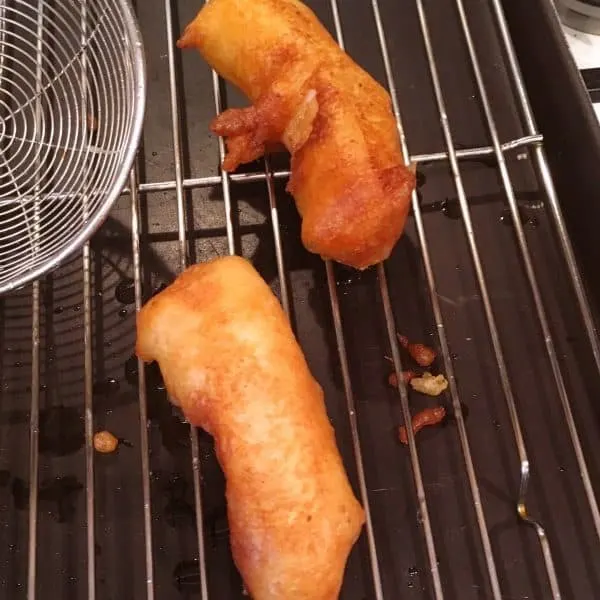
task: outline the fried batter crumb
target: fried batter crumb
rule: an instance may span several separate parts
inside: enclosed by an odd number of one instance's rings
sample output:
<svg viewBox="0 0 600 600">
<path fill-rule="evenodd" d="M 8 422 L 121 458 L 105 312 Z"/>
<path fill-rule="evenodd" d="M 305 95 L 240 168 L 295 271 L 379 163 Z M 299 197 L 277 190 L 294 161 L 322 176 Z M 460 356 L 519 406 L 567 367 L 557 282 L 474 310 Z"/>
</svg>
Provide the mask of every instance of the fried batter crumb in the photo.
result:
<svg viewBox="0 0 600 600">
<path fill-rule="evenodd" d="M 448 382 L 443 374 L 433 375 L 429 372 L 424 372 L 421 377 L 415 377 L 410 380 L 410 384 L 415 391 L 432 396 L 437 396 L 439 395 L 448 388 Z"/>
<path fill-rule="evenodd" d="M 119 444 L 118 438 L 108 431 L 104 430 L 96 433 L 93 439 L 93 444 L 96 451 L 107 454 L 114 452 L 117 448 Z"/>
</svg>

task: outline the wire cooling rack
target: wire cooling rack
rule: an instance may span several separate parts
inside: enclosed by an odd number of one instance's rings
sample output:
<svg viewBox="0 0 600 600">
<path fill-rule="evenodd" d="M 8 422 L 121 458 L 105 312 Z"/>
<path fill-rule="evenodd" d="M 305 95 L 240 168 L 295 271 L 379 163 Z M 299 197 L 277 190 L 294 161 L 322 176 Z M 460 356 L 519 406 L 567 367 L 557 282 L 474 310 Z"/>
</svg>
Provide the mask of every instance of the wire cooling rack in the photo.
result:
<svg viewBox="0 0 600 600">
<path fill-rule="evenodd" d="M 136 151 L 143 120 L 145 96 L 145 66 L 140 34 L 131 8 L 126 1 L 67 0 L 60 2 L 36 0 L 3 1 L 0 6 L 0 293 L 19 287 L 54 268 L 67 256 L 80 248 L 104 220 L 125 182 Z"/>
<path fill-rule="evenodd" d="M 408 285 L 410 270 L 390 261 L 374 269 L 361 305 L 375 315 L 352 312 L 352 275 L 330 263 L 310 268 L 323 268 L 327 319 L 339 382 L 341 402 L 328 403 L 349 472 L 367 515 L 365 531 L 349 564 L 343 598 L 518 598 L 521 578 L 530 578 L 539 598 L 570 598 L 587 573 L 589 589 L 595 589 L 594 571 L 579 562 L 597 563 L 600 521 L 593 479 L 596 469 L 592 454 L 584 452 L 581 421 L 573 415 L 574 397 L 562 357 L 562 337 L 555 332 L 553 296 L 560 286 L 552 279 L 567 279 L 580 332 L 597 377 L 600 366 L 600 349 L 592 316 L 561 213 L 540 133 L 537 129 L 499 0 L 479 4 L 496 34 L 485 43 L 497 46 L 511 90 L 507 95 L 517 117 L 519 134 L 507 136 L 483 56 L 487 49 L 473 23 L 477 10 L 464 0 L 401 2 L 402 10 L 414 20 L 414 39 L 402 39 L 389 19 L 394 1 L 366 0 L 352 7 L 363 21 L 350 27 L 350 13 L 339 0 L 315 1 L 342 47 L 361 49 L 361 28 L 374 32 L 369 44 L 378 50 L 370 65 L 382 64 L 381 77 L 391 94 L 405 155 L 422 172 L 438 168 L 449 172 L 453 197 L 429 203 L 425 185 L 412 198 L 411 236 L 423 271 L 422 290 Z M 115 597 L 171 598 L 174 591 L 164 583 L 165 564 L 183 547 L 193 560 L 174 569 L 177 585 L 202 599 L 242 596 L 242 588 L 231 567 L 227 551 L 215 546 L 213 490 L 219 483 L 205 437 L 179 422 L 189 440 L 179 438 L 190 471 L 189 510 L 182 511 L 193 527 L 193 536 L 173 540 L 166 524 L 174 515 L 159 516 L 164 485 L 180 504 L 184 476 L 162 481 L 154 428 L 156 373 L 133 358 L 126 366 L 136 374 L 134 414 L 139 411 L 139 429 L 130 433 L 140 450 L 117 458 L 123 461 L 116 490 L 109 489 L 107 461 L 94 455 L 92 437 L 99 424 L 111 419 L 102 409 L 119 388 L 115 380 L 105 379 L 100 393 L 94 384 L 105 375 L 100 355 L 127 337 L 98 323 L 120 319 L 102 313 L 107 288 L 95 270 L 95 253 L 88 244 L 83 249 L 82 304 L 73 307 L 82 324 L 81 352 L 65 357 L 66 363 L 81 365 L 84 469 L 83 499 L 85 540 L 69 538 L 86 560 L 74 570 L 85 575 L 77 596 L 95 600 L 100 586 L 111 585 Z M 180 60 L 190 61 L 194 74 L 202 63 L 198 56 L 179 57 L 174 43 L 182 24 L 177 9 L 191 16 L 198 8 L 194 2 L 164 0 L 164 12 L 149 8 L 146 24 L 160 22 L 162 50 L 154 52 L 168 74 L 166 93 L 170 114 L 154 110 L 146 123 L 147 141 L 158 123 L 168 119 L 169 143 L 161 152 L 167 167 L 155 167 L 148 148 L 145 161 L 132 169 L 118 215 L 131 231 L 123 236 L 104 235 L 104 242 L 119 239 L 131 249 L 131 265 L 110 264 L 110 269 L 132 273 L 124 287 L 137 311 L 148 296 L 148 245 L 167 240 L 175 250 L 167 255 L 174 272 L 186 268 L 200 244 L 211 252 L 254 254 L 239 239 L 240 219 L 239 190 L 259 189 L 268 216 L 258 238 L 273 237 L 275 289 L 294 323 L 305 297 L 290 264 L 291 223 L 280 185 L 290 174 L 266 159 L 264 169 L 227 175 L 216 168 L 225 151 L 222 139 L 210 146 L 205 128 L 197 129 L 186 110 L 212 94 L 207 111 L 211 117 L 229 104 L 226 88 L 215 73 L 196 86 L 178 68 Z M 422 294 L 419 298 L 432 324 L 433 340 L 449 383 L 447 401 L 456 427 L 443 430 L 454 443 L 429 445 L 409 433 L 407 450 L 387 442 L 387 423 L 375 425 L 374 413 L 389 421 L 410 419 L 409 395 L 402 384 L 386 406 L 375 378 L 368 343 L 385 346 L 399 381 L 403 367 L 395 329 L 410 320 L 401 313 L 402 296 Z M 53 379 L 47 349 L 42 357 L 41 334 L 48 345 L 49 322 L 61 318 L 64 301 L 41 319 L 40 286 L 34 284 L 29 428 L 27 592 L 31 600 L 40 594 L 40 527 L 47 528 L 40 516 L 40 403 L 46 381 Z M 456 89 L 447 83 L 461 76 L 439 51 L 442 18 L 434 10 L 451 16 L 457 28 L 456 45 L 464 49 L 474 91 L 472 104 L 459 104 L 460 111 L 482 120 L 488 144 L 470 145 L 456 139 Z M 477 162 L 491 170 L 511 232 L 496 270 L 486 267 L 491 253 L 486 225 L 470 190 L 469 164 Z M 553 445 L 566 449 L 569 476 L 549 502 L 561 508 L 562 486 L 580 489 L 580 498 L 553 519 L 532 482 L 561 475 L 545 465 Z M 463 304 L 469 302 L 467 311 L 481 314 L 476 346 L 489 386 L 472 372 L 459 380 L 458 334 L 450 312 L 464 326 Z M 399 96 L 398 62 L 418 43 L 429 87 L 419 85 L 423 111 L 408 111 L 410 86 Z M 556 230 L 556 271 L 549 279 L 529 224 L 544 214 Z M 474 284 L 470 295 L 448 298 L 445 291 L 449 268 L 439 269 L 440 240 L 456 242 L 440 253 L 456 256 L 458 278 L 467 270 Z M 503 431 L 500 464 L 505 458 L 512 476 L 498 493 L 489 494 L 490 481 L 495 481 L 496 440 L 488 433 L 489 419 L 475 422 L 474 413 L 498 411 L 491 428 Z M 524 220 L 514 163 L 530 162 L 539 191 L 530 209 L 540 216 Z M 225 222 L 221 245 L 211 239 L 212 232 L 195 230 L 194 193 L 216 194 L 218 203 L 202 202 L 200 221 L 212 210 Z M 189 139 L 204 152 L 214 151 L 214 168 L 189 174 L 183 156 Z M 522 359 L 533 347 L 544 371 L 529 403 L 520 372 L 532 372 Z M 499 296 L 498 271 L 515 267 L 508 280 L 525 291 L 525 308 Z M 545 431 L 539 407 L 532 407 L 542 390 L 550 398 L 541 413 L 559 413 L 560 431 Z M 304 347 L 311 351 L 322 330 L 304 317 L 305 330 L 296 329 Z M 123 567 L 125 553 L 143 570 L 137 594 L 128 586 L 133 567 Z M 469 518 L 450 523 L 451 502 L 463 498 Z M 469 417 L 466 407 L 471 389 L 493 398 L 482 410 L 473 400 Z M 309 352 L 312 365 L 323 381 L 329 378 L 329 363 Z M 440 466 L 452 447 L 457 469 L 444 479 Z M 434 151 L 412 147 L 420 126 Z M 437 209 L 444 214 L 442 227 L 455 233 L 447 238 L 429 217 Z M 507 550 L 500 539 L 508 527 L 520 545 Z M 98 551 L 108 538 L 113 539 L 119 559 Z M 122 522 L 113 520 L 120 514 L 107 497 L 129 504 Z M 458 584 L 449 565 L 462 564 L 465 584 Z M 507 323 L 520 334 L 516 342 L 505 337 Z M 581 513 L 585 531 L 567 525 Z M 572 534 L 575 538 L 569 555 L 561 543 Z M 131 479 L 139 480 L 141 493 L 131 496 Z M 470 544 L 459 546 L 461 531 L 468 529 Z M 132 537 L 143 551 L 143 560 L 131 550 Z M 428 103 L 435 118 L 420 123 Z M 461 346 L 468 349 L 473 339 L 461 335 Z M 329 398 L 336 397 L 335 388 L 325 381 Z M 152 209 L 150 198 L 160 199 L 158 212 Z M 515 517 L 507 526 L 497 514 Z M 499 511 L 497 495 L 508 508 Z M 393 295 L 399 279 L 404 290 Z M 523 555 L 533 566 L 514 558 Z M 141 524 L 126 530 L 126 522 Z M 63 566 L 63 549 L 56 560 Z"/>
</svg>

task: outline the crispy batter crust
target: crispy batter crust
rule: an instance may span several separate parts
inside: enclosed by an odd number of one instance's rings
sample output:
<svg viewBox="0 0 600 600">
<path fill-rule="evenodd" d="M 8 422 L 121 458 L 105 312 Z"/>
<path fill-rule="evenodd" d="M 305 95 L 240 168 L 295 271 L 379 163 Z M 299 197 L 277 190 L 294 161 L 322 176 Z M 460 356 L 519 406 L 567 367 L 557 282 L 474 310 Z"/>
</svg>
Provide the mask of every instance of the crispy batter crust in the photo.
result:
<svg viewBox="0 0 600 600">
<path fill-rule="evenodd" d="M 225 170 L 234 171 L 239 164 L 257 159 L 274 143 L 283 142 L 292 155 L 292 175 L 288 185 L 303 219 L 302 240 L 308 250 L 357 268 L 363 269 L 387 258 L 403 231 L 415 182 L 414 172 L 404 165 L 396 126 L 388 93 L 341 50 L 313 13 L 298 0 L 210 0 L 187 27 L 178 43 L 179 48 L 196 48 L 213 68 L 245 93 L 253 105 L 245 109 L 230 109 L 217 116 L 211 127 L 214 132 L 227 138 L 228 154 L 223 164 Z"/>
<path fill-rule="evenodd" d="M 311 374 L 283 310 L 266 283 L 246 260 L 232 256 L 189 268 L 173 284 L 149 301 L 138 315 L 136 353 L 145 361 L 157 360 L 170 395 L 192 424 L 202 427 L 214 436 L 217 455 L 226 477 L 226 490 L 232 554 L 253 600 L 335 600 L 339 594 L 347 557 L 364 524 L 364 513 L 349 484 L 326 412 L 321 388 Z"/>
</svg>

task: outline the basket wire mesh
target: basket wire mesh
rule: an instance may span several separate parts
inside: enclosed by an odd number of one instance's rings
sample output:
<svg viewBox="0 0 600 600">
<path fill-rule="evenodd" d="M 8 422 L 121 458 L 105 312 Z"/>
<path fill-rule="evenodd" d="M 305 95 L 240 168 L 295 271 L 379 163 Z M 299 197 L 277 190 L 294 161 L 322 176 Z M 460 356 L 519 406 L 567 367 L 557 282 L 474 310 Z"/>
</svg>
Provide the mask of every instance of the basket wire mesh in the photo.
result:
<svg viewBox="0 0 600 600">
<path fill-rule="evenodd" d="M 4 0 L 0 7 L 0 293 L 20 286 L 57 266 L 67 255 L 80 248 L 102 222 L 124 184 L 135 153 L 143 119 L 145 95 L 145 71 L 141 38 L 131 7 L 123 0 L 63 0 L 56 2 L 41 0 Z"/>
</svg>

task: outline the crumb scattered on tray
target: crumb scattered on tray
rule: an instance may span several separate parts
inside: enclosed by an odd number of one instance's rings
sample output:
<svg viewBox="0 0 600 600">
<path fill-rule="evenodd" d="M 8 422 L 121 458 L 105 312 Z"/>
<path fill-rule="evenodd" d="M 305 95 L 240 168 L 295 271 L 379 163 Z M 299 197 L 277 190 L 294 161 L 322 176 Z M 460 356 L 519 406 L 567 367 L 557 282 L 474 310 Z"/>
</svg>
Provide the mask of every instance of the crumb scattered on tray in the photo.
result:
<svg viewBox="0 0 600 600">
<path fill-rule="evenodd" d="M 437 396 L 439 395 L 448 388 L 448 382 L 443 374 L 433 375 L 429 372 L 424 372 L 422 376 L 413 378 L 409 381 L 411 386 L 417 392 L 432 396 Z"/>
<path fill-rule="evenodd" d="M 446 409 L 442 406 L 432 408 L 428 408 L 421 411 L 413 416 L 411 424 L 414 436 L 423 428 L 427 426 L 433 426 L 439 424 L 446 417 Z M 406 428 L 404 425 L 399 427 L 399 440 L 404 444 L 408 444 L 408 437 Z"/>
<path fill-rule="evenodd" d="M 400 345 L 406 350 L 417 364 L 422 367 L 429 367 L 434 361 L 436 357 L 436 353 L 432 348 L 420 343 L 411 343 L 405 335 L 397 334 Z"/>
<path fill-rule="evenodd" d="M 119 444 L 119 439 L 110 432 L 105 430 L 96 433 L 93 439 L 93 443 L 95 450 L 101 453 L 106 453 L 106 454 L 114 452 L 117 448 Z"/>
<path fill-rule="evenodd" d="M 418 374 L 411 370 L 407 370 L 402 372 L 402 379 L 405 384 L 408 384 L 413 378 L 418 377 Z M 398 387 L 398 379 L 395 372 L 392 372 L 388 377 L 388 384 L 393 387 Z"/>
</svg>

